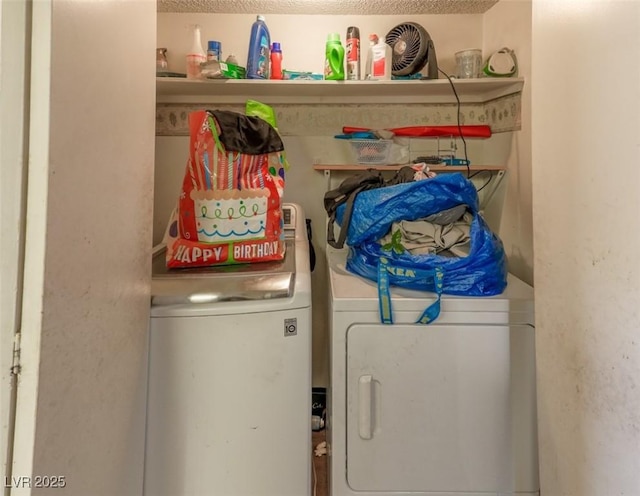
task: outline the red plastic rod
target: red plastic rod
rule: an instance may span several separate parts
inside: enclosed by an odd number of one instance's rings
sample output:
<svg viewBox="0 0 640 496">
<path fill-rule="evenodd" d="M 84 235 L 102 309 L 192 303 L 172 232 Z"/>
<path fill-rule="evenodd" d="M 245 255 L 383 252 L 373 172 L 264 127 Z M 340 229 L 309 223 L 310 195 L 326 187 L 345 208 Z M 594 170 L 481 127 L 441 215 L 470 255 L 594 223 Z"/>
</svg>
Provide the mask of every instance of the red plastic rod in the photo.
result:
<svg viewBox="0 0 640 496">
<path fill-rule="evenodd" d="M 466 138 L 490 138 L 492 135 L 490 126 L 486 125 L 464 125 L 459 127 L 457 126 L 412 126 L 387 129 L 399 137 L 435 137 L 462 136 Z M 344 126 L 341 131 L 345 134 L 350 134 L 356 132 L 372 131 L 367 128 Z"/>
</svg>

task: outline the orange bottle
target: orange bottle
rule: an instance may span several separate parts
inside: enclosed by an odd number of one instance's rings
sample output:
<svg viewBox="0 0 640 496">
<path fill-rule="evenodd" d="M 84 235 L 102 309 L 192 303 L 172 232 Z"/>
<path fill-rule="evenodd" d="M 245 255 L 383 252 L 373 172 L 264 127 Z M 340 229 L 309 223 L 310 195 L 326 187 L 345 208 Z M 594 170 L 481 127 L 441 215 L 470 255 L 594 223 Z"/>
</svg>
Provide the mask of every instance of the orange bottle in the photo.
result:
<svg viewBox="0 0 640 496">
<path fill-rule="evenodd" d="M 279 80 L 283 79 L 282 64 L 282 54 L 281 47 L 279 42 L 273 42 L 271 49 L 270 57 L 271 67 L 270 79 L 275 79 Z"/>
</svg>

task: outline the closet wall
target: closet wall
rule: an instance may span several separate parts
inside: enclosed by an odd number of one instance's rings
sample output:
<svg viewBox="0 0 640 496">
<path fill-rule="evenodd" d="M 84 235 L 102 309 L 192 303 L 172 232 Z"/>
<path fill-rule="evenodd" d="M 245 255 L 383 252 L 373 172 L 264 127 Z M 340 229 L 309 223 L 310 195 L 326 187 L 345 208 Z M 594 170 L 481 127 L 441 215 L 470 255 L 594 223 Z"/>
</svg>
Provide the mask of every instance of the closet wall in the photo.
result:
<svg viewBox="0 0 640 496">
<path fill-rule="evenodd" d="M 640 495 L 640 341 L 639 337 L 640 265 L 637 258 L 640 251 L 640 168 L 640 68 L 640 2 L 613 2 L 602 0 L 566 2 L 534 1 L 533 112 L 534 208 L 536 331 L 540 473 L 543 495 Z M 606 60 L 608 71 L 594 71 L 593 60 Z"/>
<path fill-rule="evenodd" d="M 526 79 L 520 101 L 518 132 L 497 134 L 491 139 L 485 155 L 485 161 L 505 164 L 508 168 L 508 173 L 505 178 L 506 184 L 499 233 L 505 247 L 509 262 L 509 270 L 529 284 L 533 284 L 533 242 L 532 197 L 531 120 L 531 60 L 532 28 L 532 1 L 502 0 L 483 15 L 483 54 L 490 54 L 504 46 L 511 48 L 517 55 L 519 76 Z"/>
</svg>

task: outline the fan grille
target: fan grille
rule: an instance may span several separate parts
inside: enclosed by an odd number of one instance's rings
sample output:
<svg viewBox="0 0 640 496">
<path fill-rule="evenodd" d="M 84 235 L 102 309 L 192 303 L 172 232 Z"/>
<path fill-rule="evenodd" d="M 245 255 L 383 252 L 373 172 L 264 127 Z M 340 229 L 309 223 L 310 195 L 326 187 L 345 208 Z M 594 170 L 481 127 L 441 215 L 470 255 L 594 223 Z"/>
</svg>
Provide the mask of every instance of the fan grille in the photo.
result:
<svg viewBox="0 0 640 496">
<path fill-rule="evenodd" d="M 431 38 L 424 28 L 418 24 L 414 23 L 403 23 L 393 28 L 386 36 L 385 42 L 392 48 L 392 74 L 398 76 L 403 76 L 412 75 L 420 71 L 427 64 L 428 45 Z"/>
</svg>

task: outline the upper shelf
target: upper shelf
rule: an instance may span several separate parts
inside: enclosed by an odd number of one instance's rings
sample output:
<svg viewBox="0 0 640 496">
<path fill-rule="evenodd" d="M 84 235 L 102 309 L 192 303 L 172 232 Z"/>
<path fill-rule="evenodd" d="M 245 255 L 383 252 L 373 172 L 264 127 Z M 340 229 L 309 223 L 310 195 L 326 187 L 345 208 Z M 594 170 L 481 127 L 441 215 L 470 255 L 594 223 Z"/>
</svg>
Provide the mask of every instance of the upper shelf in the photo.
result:
<svg viewBox="0 0 640 496">
<path fill-rule="evenodd" d="M 370 169 L 382 171 L 387 171 L 391 170 L 395 171 L 411 164 L 395 165 L 376 165 L 354 164 L 314 164 L 312 169 L 319 171 L 360 171 Z M 437 164 L 428 164 L 429 171 L 438 172 L 466 172 L 467 170 L 475 172 L 486 172 L 484 171 L 495 172 L 506 171 L 506 166 L 490 165 L 480 165 L 460 166 Z"/>
<path fill-rule="evenodd" d="M 351 81 L 273 80 L 193 80 L 159 77 L 157 81 L 157 103 L 244 103 L 247 98 L 256 98 L 265 103 L 273 104 L 284 103 L 332 103 L 345 104 L 380 103 L 455 103 L 456 99 L 450 83 L 447 79 L 395 81 Z M 524 85 L 524 78 L 480 78 L 478 79 L 452 79 L 454 87 L 462 103 L 482 103 L 511 94 L 521 92 Z"/>
</svg>

